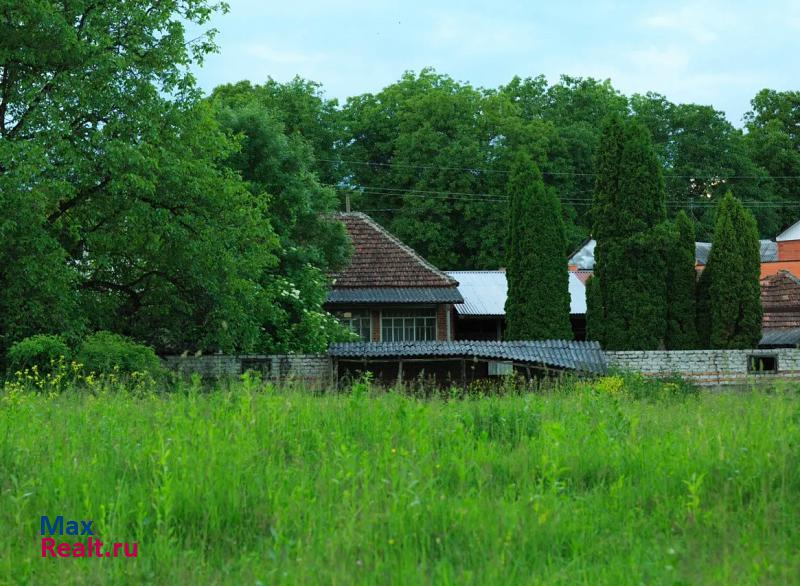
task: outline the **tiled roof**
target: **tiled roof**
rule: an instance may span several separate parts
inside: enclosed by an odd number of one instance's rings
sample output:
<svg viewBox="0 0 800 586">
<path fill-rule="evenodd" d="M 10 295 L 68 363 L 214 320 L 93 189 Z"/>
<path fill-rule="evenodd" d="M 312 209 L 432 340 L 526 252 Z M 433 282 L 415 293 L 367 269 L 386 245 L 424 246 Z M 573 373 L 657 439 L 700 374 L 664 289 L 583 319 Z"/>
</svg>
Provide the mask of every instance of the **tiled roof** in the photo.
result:
<svg viewBox="0 0 800 586">
<path fill-rule="evenodd" d="M 800 280 L 788 271 L 782 271 L 774 275 L 769 276 L 761 281 L 761 299 L 763 311 L 762 326 L 763 330 L 779 328 L 785 329 L 794 328 L 800 328 Z"/>
<path fill-rule="evenodd" d="M 578 269 L 587 270 L 592 270 L 594 267 L 594 254 L 596 242 L 593 238 L 585 241 L 572 255 L 569 260 L 569 264 L 577 266 Z M 778 260 L 777 242 L 770 240 L 760 240 L 760 246 L 761 262 L 773 262 Z M 707 242 L 695 242 L 695 259 L 697 263 L 705 265 L 708 261 L 708 257 L 711 247 L 711 243 Z"/>
<path fill-rule="evenodd" d="M 448 271 L 448 274 L 459 282 L 459 290 L 464 299 L 464 303 L 455 308 L 459 315 L 468 316 L 504 316 L 508 288 L 505 271 Z M 569 274 L 570 314 L 586 314 L 586 296 L 585 285 L 573 271 Z"/>
<path fill-rule="evenodd" d="M 328 293 L 327 303 L 334 304 L 369 303 L 450 303 L 459 304 L 463 303 L 463 298 L 458 289 L 454 287 L 410 287 L 404 288 L 394 287 L 392 288 L 350 288 L 334 289 Z"/>
<path fill-rule="evenodd" d="M 365 214 L 354 212 L 337 214 L 336 218 L 344 223 L 353 245 L 353 254 L 347 267 L 334 276 L 333 289 L 346 288 L 420 287 L 456 287 L 458 283 L 428 262 Z"/>
<path fill-rule="evenodd" d="M 605 372 L 607 367 L 605 357 L 598 342 L 591 342 L 552 340 L 540 341 L 463 341 L 369 342 L 337 343 L 330 346 L 329 355 L 335 358 L 363 359 L 415 357 L 450 357 L 479 358 L 491 360 L 506 360 L 520 363 L 539 364 L 557 368 L 599 373 Z"/>
</svg>

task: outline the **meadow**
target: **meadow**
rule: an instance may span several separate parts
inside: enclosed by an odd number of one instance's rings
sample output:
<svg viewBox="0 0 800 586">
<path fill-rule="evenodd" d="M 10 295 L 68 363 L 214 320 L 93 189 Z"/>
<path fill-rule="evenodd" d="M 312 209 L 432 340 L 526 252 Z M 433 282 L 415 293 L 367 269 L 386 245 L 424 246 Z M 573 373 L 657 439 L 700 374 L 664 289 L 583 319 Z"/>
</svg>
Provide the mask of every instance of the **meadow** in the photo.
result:
<svg viewBox="0 0 800 586">
<path fill-rule="evenodd" d="M 422 398 L 379 390 L 362 381 L 344 393 L 312 393 L 298 386 L 279 389 L 249 377 L 208 391 L 196 380 L 159 393 L 139 381 L 84 382 L 79 389 L 60 380 L 58 391 L 24 382 L 4 385 L 0 405 L 0 583 L 161 584 L 797 584 L 800 577 L 800 398 L 795 388 L 716 393 L 682 393 L 674 383 L 663 383 L 657 392 L 639 393 L 627 379 L 613 376 L 589 383 L 571 381 L 533 393 Z M 137 542 L 138 557 L 63 559 L 41 558 L 40 516 L 93 521 L 94 533 L 105 541 Z"/>
</svg>

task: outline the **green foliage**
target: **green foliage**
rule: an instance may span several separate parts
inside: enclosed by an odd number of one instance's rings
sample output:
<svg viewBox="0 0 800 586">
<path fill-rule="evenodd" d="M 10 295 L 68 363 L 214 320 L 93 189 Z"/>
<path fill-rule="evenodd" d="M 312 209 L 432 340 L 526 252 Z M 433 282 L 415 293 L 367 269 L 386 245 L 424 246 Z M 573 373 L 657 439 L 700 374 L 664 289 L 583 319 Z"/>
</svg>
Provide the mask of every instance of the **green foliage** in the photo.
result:
<svg viewBox="0 0 800 586">
<path fill-rule="evenodd" d="M 508 258 L 507 264 L 508 296 L 506 303 L 506 339 L 513 340 L 558 339 L 572 339 L 572 333 L 569 319 L 570 303 L 564 229 L 558 202 L 553 192 L 545 188 L 539 169 L 527 155 L 519 152 L 509 177 L 507 191 L 510 203 Z"/>
<path fill-rule="evenodd" d="M 384 583 L 388 575 L 399 583 L 562 584 L 792 584 L 800 571 L 796 545 L 800 539 L 800 458 L 798 454 L 800 399 L 795 392 L 702 393 L 685 398 L 665 381 L 635 381 L 625 375 L 584 383 L 586 392 L 562 391 L 464 400 L 421 400 L 374 390 L 355 398 L 346 394 L 311 395 L 307 389 L 287 390 L 242 381 L 225 390 L 198 393 L 196 384 L 177 393 L 109 393 L 0 391 L 0 463 L 5 496 L 0 501 L 0 583 L 253 584 L 275 580 L 285 584 Z M 103 542 L 138 542 L 139 557 L 106 561 L 71 559 L 56 564 L 29 563 L 41 549 L 31 538 L 39 529 L 41 515 L 64 513 L 75 519 L 90 519 Z M 53 439 L 43 440 L 42 430 L 52 431 Z"/>
<path fill-rule="evenodd" d="M 752 216 L 731 194 L 727 194 L 720 203 L 717 215 L 713 242 L 706 270 L 709 271 L 708 293 L 709 299 L 710 329 L 709 343 L 711 348 L 756 348 L 760 342 L 762 314 L 760 295 L 760 247 L 756 223 Z"/>
<path fill-rule="evenodd" d="M 265 304 L 258 284 L 251 278 L 276 265 L 278 244 L 263 206 L 248 193 L 237 176 L 220 165 L 235 147 L 199 99 L 189 68 L 214 49 L 213 30 L 190 43 L 183 37 L 186 24 L 205 25 L 214 12 L 226 6 L 204 0 L 109 3 L 18 1 L 7 7 L 0 50 L 3 90 L 0 94 L 0 212 L 0 350 L 34 332 L 61 331 L 73 339 L 98 328 L 122 332 L 166 350 L 203 349 L 247 350 L 258 347 Z"/>
<path fill-rule="evenodd" d="M 15 343 L 9 348 L 6 358 L 7 370 L 12 373 L 36 366 L 42 372 L 46 372 L 51 369 L 51 364 L 62 360 L 69 361 L 72 355 L 71 350 L 62 337 L 57 335 L 38 334 L 24 339 Z"/>
<path fill-rule="evenodd" d="M 332 218 L 338 202 L 333 190 L 320 184 L 314 170 L 313 144 L 305 138 L 305 127 L 313 124 L 292 110 L 294 102 L 282 103 L 278 98 L 290 89 L 294 95 L 304 87 L 296 80 L 285 87 L 272 81 L 262 86 L 251 87 L 248 83 L 220 87 L 212 96 L 211 101 L 220 124 L 238 138 L 239 149 L 231 154 L 225 163 L 242 176 L 252 196 L 265 208 L 265 220 L 273 229 L 279 241 L 276 264 L 255 277 L 264 298 L 261 302 L 264 312 L 259 315 L 261 329 L 254 347 L 263 352 L 323 351 L 330 342 L 343 336 L 339 323 L 322 308 L 329 284 L 327 276 L 344 266 L 349 253 L 349 245 L 343 225 Z M 327 119 L 326 111 L 316 96 L 299 93 L 323 110 L 318 115 L 323 120 Z M 291 133 L 283 120 L 288 118 L 296 126 Z M 311 128 L 319 130 L 319 121 Z M 305 87 L 310 92 L 315 86 Z"/>
<path fill-rule="evenodd" d="M 137 372 L 155 375 L 160 373 L 162 369 L 159 359 L 151 347 L 136 343 L 129 338 L 108 332 L 98 332 L 86 338 L 77 352 L 77 359 L 87 372 L 108 373 L 118 371 L 122 373 L 132 373 Z"/>
<path fill-rule="evenodd" d="M 597 336 L 603 347 L 616 350 L 663 348 L 667 322 L 667 271 L 666 254 L 670 240 L 670 230 L 665 224 L 666 210 L 661 172 L 646 128 L 639 121 L 625 121 L 616 115 L 606 120 L 598 153 L 595 197 L 593 209 L 596 244 L 593 291 L 587 318 L 590 336 Z"/>
<path fill-rule="evenodd" d="M 695 267 L 695 236 L 694 225 L 685 212 L 681 210 L 677 215 L 667 251 L 667 324 L 665 338 L 666 348 L 672 350 L 685 350 L 697 348 L 698 344 L 696 321 L 696 297 L 697 275 Z"/>
<path fill-rule="evenodd" d="M 774 199 L 787 205 L 779 211 L 778 224 L 780 229 L 797 221 L 796 197 L 800 190 L 800 109 L 800 92 L 763 89 L 751 101 L 752 111 L 745 115 L 747 134 L 745 138 L 748 153 L 754 163 L 766 171 L 764 180 L 759 184 L 759 189 L 776 194 Z M 772 237 L 776 232 L 765 232 L 759 221 L 762 233 Z"/>
<path fill-rule="evenodd" d="M 597 277 L 593 275 L 586 281 L 586 298 L 587 310 L 586 314 L 587 332 L 586 334 L 587 340 L 599 341 L 604 338 L 602 329 L 605 317 L 602 295 Z"/>
</svg>

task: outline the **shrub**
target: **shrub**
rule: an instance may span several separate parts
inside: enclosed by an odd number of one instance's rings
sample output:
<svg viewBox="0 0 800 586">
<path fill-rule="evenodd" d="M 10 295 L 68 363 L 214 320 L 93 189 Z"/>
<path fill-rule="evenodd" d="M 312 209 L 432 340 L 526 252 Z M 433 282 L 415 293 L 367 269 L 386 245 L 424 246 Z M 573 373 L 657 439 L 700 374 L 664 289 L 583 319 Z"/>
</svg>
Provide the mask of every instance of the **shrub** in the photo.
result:
<svg viewBox="0 0 800 586">
<path fill-rule="evenodd" d="M 9 372 L 19 371 L 36 366 L 42 373 L 51 370 L 51 366 L 62 358 L 68 361 L 71 357 L 71 350 L 60 336 L 56 335 L 39 334 L 24 339 L 11 346 L 7 353 L 7 360 Z"/>
<path fill-rule="evenodd" d="M 78 355 L 78 359 L 88 372 L 109 373 L 116 369 L 123 373 L 146 372 L 155 375 L 161 373 L 162 369 L 160 362 L 154 351 L 151 347 L 137 343 L 126 337 L 108 332 L 102 331 L 94 334 L 86 339 L 81 346 Z"/>
</svg>

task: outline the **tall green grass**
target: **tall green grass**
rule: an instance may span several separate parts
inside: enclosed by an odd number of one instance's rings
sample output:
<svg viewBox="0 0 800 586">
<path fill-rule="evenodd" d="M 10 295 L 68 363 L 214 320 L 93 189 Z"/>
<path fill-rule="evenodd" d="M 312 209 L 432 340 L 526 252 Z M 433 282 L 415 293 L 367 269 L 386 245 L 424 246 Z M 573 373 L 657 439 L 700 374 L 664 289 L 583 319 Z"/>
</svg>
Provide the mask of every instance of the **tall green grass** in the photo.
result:
<svg viewBox="0 0 800 586">
<path fill-rule="evenodd" d="M 800 402 L 794 390 L 715 394 L 653 400 L 636 399 L 612 384 L 580 385 L 549 393 L 444 401 L 359 389 L 349 394 L 310 395 L 299 389 L 280 390 L 248 382 L 207 393 L 192 388 L 170 394 L 85 392 L 31 393 L 5 390 L 0 399 L 0 583 L 309 584 L 792 584 L 800 582 Z M 41 559 L 39 517 L 60 515 L 92 520 L 101 540 L 139 542 L 138 559 Z"/>
</svg>

